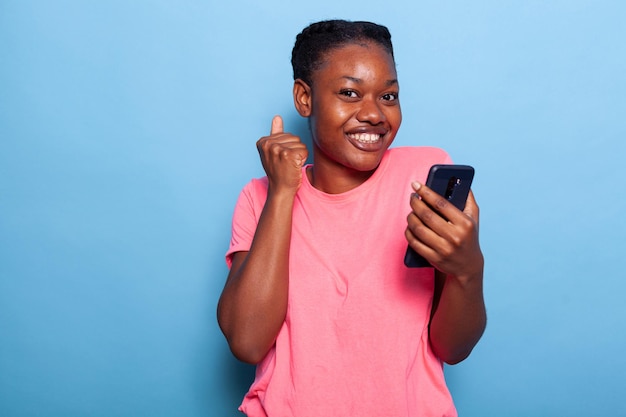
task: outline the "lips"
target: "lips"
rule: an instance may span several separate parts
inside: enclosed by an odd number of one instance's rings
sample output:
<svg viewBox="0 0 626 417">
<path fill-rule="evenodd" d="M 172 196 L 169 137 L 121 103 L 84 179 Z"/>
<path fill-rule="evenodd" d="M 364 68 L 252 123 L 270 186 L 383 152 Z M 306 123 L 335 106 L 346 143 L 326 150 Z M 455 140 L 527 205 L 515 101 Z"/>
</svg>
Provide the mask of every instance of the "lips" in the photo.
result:
<svg viewBox="0 0 626 417">
<path fill-rule="evenodd" d="M 379 141 L 380 141 L 383 136 L 382 134 L 372 133 L 351 133 L 353 134 L 348 134 L 347 136 L 356 141 L 361 143 L 368 144 L 375 143 Z"/>
</svg>

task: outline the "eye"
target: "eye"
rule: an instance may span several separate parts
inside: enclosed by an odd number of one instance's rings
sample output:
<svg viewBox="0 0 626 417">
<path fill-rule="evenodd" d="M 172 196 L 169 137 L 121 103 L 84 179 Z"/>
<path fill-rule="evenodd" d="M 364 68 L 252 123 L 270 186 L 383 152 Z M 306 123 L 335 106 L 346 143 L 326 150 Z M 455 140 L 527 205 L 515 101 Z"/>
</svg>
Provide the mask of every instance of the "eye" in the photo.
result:
<svg viewBox="0 0 626 417">
<path fill-rule="evenodd" d="M 382 99 L 385 101 L 396 101 L 398 98 L 398 93 L 387 93 L 382 95 Z"/>
<path fill-rule="evenodd" d="M 346 89 L 339 91 L 339 94 L 348 98 L 358 98 L 358 94 L 353 90 Z"/>
</svg>

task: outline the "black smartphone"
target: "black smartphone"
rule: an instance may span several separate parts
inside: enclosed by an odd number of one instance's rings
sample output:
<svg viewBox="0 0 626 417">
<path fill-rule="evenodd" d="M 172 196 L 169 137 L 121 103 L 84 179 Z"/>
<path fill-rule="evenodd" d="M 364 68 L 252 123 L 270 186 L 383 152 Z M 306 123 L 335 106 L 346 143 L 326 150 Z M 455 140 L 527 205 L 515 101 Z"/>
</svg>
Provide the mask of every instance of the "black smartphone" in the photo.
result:
<svg viewBox="0 0 626 417">
<path fill-rule="evenodd" d="M 438 164 L 431 167 L 427 178 L 426 185 L 433 190 L 445 198 L 452 204 L 460 210 L 464 209 L 474 175 L 474 168 L 467 165 Z M 405 255 L 404 262 L 407 267 L 429 267 L 430 263 L 409 246 L 408 247 Z"/>
</svg>

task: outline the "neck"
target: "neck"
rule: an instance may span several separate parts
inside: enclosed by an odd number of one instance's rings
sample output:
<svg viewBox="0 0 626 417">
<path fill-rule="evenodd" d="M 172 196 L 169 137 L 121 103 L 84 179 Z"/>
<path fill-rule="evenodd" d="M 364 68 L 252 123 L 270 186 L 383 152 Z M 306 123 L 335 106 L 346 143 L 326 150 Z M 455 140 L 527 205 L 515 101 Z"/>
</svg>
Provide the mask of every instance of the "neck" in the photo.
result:
<svg viewBox="0 0 626 417">
<path fill-rule="evenodd" d="M 328 194 L 340 194 L 351 190 L 361 185 L 371 177 L 375 170 L 364 172 L 349 169 L 345 167 L 341 167 L 331 170 L 323 169 L 315 164 L 307 169 L 307 177 L 312 186 L 317 189 Z"/>
</svg>

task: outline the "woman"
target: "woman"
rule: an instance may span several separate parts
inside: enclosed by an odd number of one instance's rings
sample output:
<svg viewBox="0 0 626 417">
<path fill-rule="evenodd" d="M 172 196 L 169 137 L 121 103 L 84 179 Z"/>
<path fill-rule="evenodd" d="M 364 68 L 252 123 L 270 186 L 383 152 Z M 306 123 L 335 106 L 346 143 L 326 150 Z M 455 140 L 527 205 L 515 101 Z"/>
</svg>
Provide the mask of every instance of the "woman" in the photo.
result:
<svg viewBox="0 0 626 417">
<path fill-rule="evenodd" d="M 235 209 L 231 245 L 227 255 L 230 272 L 218 306 L 218 321 L 236 358 L 257 365 L 256 377 L 240 408 L 249 416 L 455 416 L 456 410 L 445 383 L 442 362 L 457 363 L 467 357 L 484 332 L 486 318 L 482 287 L 484 262 L 478 241 L 478 208 L 471 194 L 462 213 L 422 184 L 431 165 L 452 162 L 443 150 L 427 147 L 390 148 L 402 120 L 391 36 L 385 27 L 371 23 L 336 20 L 313 23 L 298 35 L 291 57 L 294 71 L 293 99 L 298 114 L 309 119 L 313 148 L 313 165 L 304 165 L 309 152 L 299 138 L 283 131 L 282 118 L 274 117 L 270 134 L 256 142 L 267 177 L 251 181 L 242 192 Z M 410 269 L 402 263 L 407 243 L 435 267 Z"/>
</svg>

